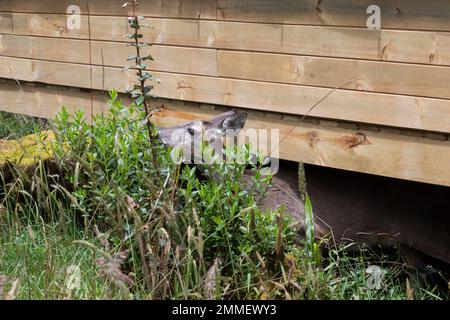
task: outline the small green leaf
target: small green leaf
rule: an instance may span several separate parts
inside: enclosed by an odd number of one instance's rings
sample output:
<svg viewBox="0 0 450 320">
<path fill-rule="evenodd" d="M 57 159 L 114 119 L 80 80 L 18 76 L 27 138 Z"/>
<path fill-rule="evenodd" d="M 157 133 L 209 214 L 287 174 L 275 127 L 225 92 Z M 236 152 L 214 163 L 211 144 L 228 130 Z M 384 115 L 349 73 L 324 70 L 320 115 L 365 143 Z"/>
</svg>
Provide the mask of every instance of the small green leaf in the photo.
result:
<svg viewBox="0 0 450 320">
<path fill-rule="evenodd" d="M 118 96 L 118 92 L 115 90 L 111 90 L 109 93 L 110 97 L 112 102 L 116 101 Z"/>
<path fill-rule="evenodd" d="M 143 60 L 147 60 L 154 61 L 153 57 L 151 55 L 147 55 L 147 56 L 140 58 Z"/>
<path fill-rule="evenodd" d="M 146 85 L 145 87 L 144 85 L 144 94 L 148 94 L 153 88 L 153 86 Z"/>
<path fill-rule="evenodd" d="M 137 105 L 142 105 L 143 101 L 144 103 L 145 98 L 144 96 L 140 96 L 135 100 L 137 101 L 135 101 Z"/>
<path fill-rule="evenodd" d="M 240 226 L 241 231 L 244 233 L 248 233 L 250 231 L 244 226 Z"/>
<path fill-rule="evenodd" d="M 129 26 L 132 28 L 137 29 L 139 28 L 139 24 L 137 19 L 134 17 L 130 17 L 128 20 Z"/>
<path fill-rule="evenodd" d="M 144 95 L 147 97 L 152 99 L 156 99 L 159 97 L 151 93 L 148 93 Z"/>
<path fill-rule="evenodd" d="M 144 72 L 143 75 L 138 77 L 139 82 L 140 81 L 144 81 L 151 78 L 152 77 L 150 73 L 146 72 Z"/>
<path fill-rule="evenodd" d="M 139 90 L 133 90 L 131 93 L 132 98 L 136 98 L 140 96 L 142 96 L 142 92 Z"/>
<path fill-rule="evenodd" d="M 221 217 L 217 216 L 215 216 L 212 218 L 214 222 L 218 225 L 221 225 L 223 221 L 222 221 Z"/>
<path fill-rule="evenodd" d="M 143 35 L 138 33 L 133 33 L 131 34 L 127 34 L 127 37 L 130 39 L 143 38 Z"/>
</svg>

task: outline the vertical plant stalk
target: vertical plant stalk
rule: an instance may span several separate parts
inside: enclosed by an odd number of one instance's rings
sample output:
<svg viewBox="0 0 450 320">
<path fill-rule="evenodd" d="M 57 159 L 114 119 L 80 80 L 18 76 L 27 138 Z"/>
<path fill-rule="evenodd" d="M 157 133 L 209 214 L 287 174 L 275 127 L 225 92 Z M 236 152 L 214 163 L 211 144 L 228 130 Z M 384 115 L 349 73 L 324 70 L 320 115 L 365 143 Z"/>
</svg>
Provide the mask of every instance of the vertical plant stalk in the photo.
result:
<svg viewBox="0 0 450 320">
<path fill-rule="evenodd" d="M 137 71 L 136 73 L 138 77 L 139 85 L 134 88 L 131 92 L 131 96 L 135 99 L 135 103 L 140 107 L 142 104 L 145 114 L 149 140 L 151 147 L 151 157 L 154 167 L 158 168 L 156 160 L 155 140 L 153 133 L 153 126 L 150 120 L 151 116 L 151 109 L 148 102 L 147 97 L 151 96 L 149 92 L 153 89 L 153 85 L 147 85 L 146 81 L 151 78 L 151 75 L 145 71 L 146 65 L 142 63 L 146 60 L 153 60 L 150 55 L 143 57 L 141 55 L 141 47 L 147 46 L 147 43 L 142 43 L 138 40 L 144 36 L 138 32 L 141 28 L 139 21 L 140 17 L 137 16 L 136 12 L 136 8 L 139 4 L 136 0 L 132 0 L 131 3 L 124 3 L 122 7 L 132 6 L 132 16 L 128 18 L 128 24 L 135 31 L 132 33 L 127 35 L 129 39 L 134 39 L 132 46 L 135 46 L 136 56 L 127 58 L 128 62 L 134 58 L 135 64 L 134 66 L 125 68 L 124 70 L 132 69 Z"/>
<path fill-rule="evenodd" d="M 144 283 L 147 289 L 151 292 L 154 287 L 154 286 L 150 272 L 150 267 L 147 258 L 147 252 L 145 246 L 145 239 L 141 231 L 139 231 L 136 236 L 137 236 L 138 243 L 139 253 L 141 257 L 141 265 L 144 278 Z"/>
<path fill-rule="evenodd" d="M 283 240 L 283 233 L 284 213 L 284 208 L 280 213 L 280 214 L 276 216 L 276 218 L 278 226 L 277 236 L 275 252 L 276 252 L 276 257 L 277 261 L 283 260 L 282 259 L 283 251 L 284 247 Z"/>
<path fill-rule="evenodd" d="M 91 33 L 91 29 L 90 10 L 89 3 L 87 3 L 87 9 L 88 17 L 87 15 L 88 21 L 88 35 L 89 55 L 89 66 L 90 86 L 90 118 L 89 120 L 92 125 L 93 123 L 93 77 L 92 56 L 92 48 Z"/>
<path fill-rule="evenodd" d="M 303 162 L 299 162 L 298 167 L 298 186 L 300 198 L 302 202 L 305 202 L 306 200 L 307 190 L 307 186 L 306 175 L 305 166 Z"/>
</svg>

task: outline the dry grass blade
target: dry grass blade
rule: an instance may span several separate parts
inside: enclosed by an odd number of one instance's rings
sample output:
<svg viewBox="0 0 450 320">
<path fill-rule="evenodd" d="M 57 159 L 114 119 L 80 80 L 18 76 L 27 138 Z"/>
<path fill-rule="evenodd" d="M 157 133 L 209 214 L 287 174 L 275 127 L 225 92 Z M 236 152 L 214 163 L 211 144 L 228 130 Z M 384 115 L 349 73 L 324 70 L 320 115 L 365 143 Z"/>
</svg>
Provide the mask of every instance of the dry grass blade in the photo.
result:
<svg viewBox="0 0 450 320">
<path fill-rule="evenodd" d="M 406 282 L 406 288 L 407 300 L 414 300 L 414 291 L 411 286 L 410 283 L 409 279 L 407 277 Z"/>
<path fill-rule="evenodd" d="M 19 282 L 20 282 L 19 279 L 15 279 L 13 283 L 11 288 L 6 295 L 5 299 L 8 300 L 14 300 L 16 299 L 16 295 L 18 290 Z"/>
<path fill-rule="evenodd" d="M 133 279 L 126 275 L 122 271 L 122 267 L 128 256 L 129 252 L 128 250 L 119 252 L 111 256 L 109 259 L 104 257 L 96 259 L 95 262 L 99 268 L 98 274 L 104 277 L 110 283 L 115 287 L 119 289 L 126 289 L 134 284 Z"/>
<path fill-rule="evenodd" d="M 0 300 L 15 300 L 16 298 L 19 285 L 19 279 L 16 279 L 12 282 L 11 287 L 8 291 L 9 292 L 6 292 L 6 288 L 7 284 L 11 282 L 10 278 L 6 276 L 2 275 L 0 275 Z"/>
<path fill-rule="evenodd" d="M 216 258 L 214 261 L 213 265 L 211 267 L 208 271 L 206 275 L 204 287 L 205 293 L 207 299 L 213 299 L 216 297 L 216 293 L 218 282 L 219 277 L 220 279 L 220 274 L 221 266 L 222 262 L 220 258 Z"/>
</svg>

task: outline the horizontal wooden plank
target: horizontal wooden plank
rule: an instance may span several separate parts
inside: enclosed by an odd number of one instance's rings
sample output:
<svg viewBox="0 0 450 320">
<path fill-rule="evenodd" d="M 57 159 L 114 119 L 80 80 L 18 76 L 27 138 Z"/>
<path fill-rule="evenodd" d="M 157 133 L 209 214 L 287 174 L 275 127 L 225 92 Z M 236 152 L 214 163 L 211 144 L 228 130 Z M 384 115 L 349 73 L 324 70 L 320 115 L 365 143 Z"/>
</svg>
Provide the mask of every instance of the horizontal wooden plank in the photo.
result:
<svg viewBox="0 0 450 320">
<path fill-rule="evenodd" d="M 450 65 L 450 33 L 438 32 L 390 30 L 372 31 L 365 28 L 350 28 L 248 23 L 184 19 L 147 19 L 146 23 L 153 27 L 143 29 L 144 38 L 151 43 L 168 45 L 241 50 L 308 55 L 404 62 L 443 65 Z M 123 37 L 128 31 L 125 17 L 92 16 L 88 22 L 86 16 L 81 17 L 81 29 L 69 30 L 66 26 L 66 16 L 57 14 L 2 13 L 0 15 L 0 33 L 7 34 L 74 38 L 125 42 Z M 89 23 L 91 27 L 91 31 L 89 36 Z"/>
<path fill-rule="evenodd" d="M 157 77 L 161 79 L 163 84 L 157 87 L 157 94 L 161 97 L 223 105 L 299 115 L 306 115 L 309 111 L 310 116 L 333 119 L 347 120 L 353 122 L 372 123 L 384 125 L 434 131 L 450 132 L 450 101 L 435 99 L 370 93 L 290 85 L 278 84 L 230 79 L 215 79 L 193 76 L 158 73 Z"/>
<path fill-rule="evenodd" d="M 219 76 L 251 80 L 330 87 L 330 88 L 343 88 L 355 90 L 445 98 L 450 98 L 450 67 L 430 66 L 407 64 L 341 59 L 296 56 L 290 55 L 257 53 L 251 52 L 223 51 L 219 50 L 218 55 Z"/>
<path fill-rule="evenodd" d="M 87 119 L 90 119 L 92 113 L 97 113 L 106 110 L 106 101 L 103 94 L 99 93 L 89 93 L 58 87 L 38 87 L 26 85 L 8 84 L 0 83 L 0 110 L 8 112 L 43 118 L 53 118 L 56 114 L 64 105 L 71 113 L 82 109 L 85 113 Z"/>
<path fill-rule="evenodd" d="M 308 124 L 303 122 L 296 122 L 270 119 L 250 114 L 245 128 L 269 130 L 268 139 L 268 150 L 274 150 L 278 144 L 270 140 L 270 130 L 278 129 L 281 142 L 279 146 L 279 156 L 284 159 L 335 168 L 403 179 L 450 186 L 450 167 L 448 161 L 450 154 L 450 141 L 441 142 L 404 136 L 381 133 L 349 130 Z M 185 106 L 177 106 L 164 109 L 161 113 L 157 114 L 158 123 L 168 125 L 177 125 L 193 119 L 207 119 L 215 115 L 218 111 L 207 111 Z M 262 139 L 263 145 L 266 140 Z"/>
<path fill-rule="evenodd" d="M 444 132 L 450 132 L 450 100 L 446 100 L 350 91 L 260 82 L 206 77 L 158 72 L 153 72 L 154 76 L 162 80 L 162 85 L 156 85 L 155 93 L 159 96 L 165 98 L 191 101 L 286 113 L 288 114 L 303 115 L 310 111 L 310 116 L 417 129 Z M 89 66 L 5 57 L 0 57 L 0 77 L 13 79 L 71 86 L 91 89 L 90 70 Z M 92 88 L 104 90 L 114 88 L 122 92 L 136 81 L 132 72 L 124 73 L 118 68 L 92 67 Z M 313 110 L 309 109 L 319 103 Z"/>
<path fill-rule="evenodd" d="M 358 131 L 313 125 L 303 122 L 298 122 L 261 117 L 250 113 L 245 129 L 278 129 L 280 139 L 279 152 L 280 158 L 324 166 L 403 179 L 450 186 L 450 168 L 447 163 L 450 156 L 450 141 L 436 141 L 392 134 Z M 94 94 L 94 100 L 89 92 L 73 92 L 58 88 L 23 87 L 22 91 L 17 91 L 17 86 L 3 84 L 0 88 L 0 110 L 19 112 L 31 115 L 49 117 L 53 116 L 62 104 L 73 106 L 72 111 L 81 108 L 89 110 L 91 101 L 94 101 L 95 111 L 99 112 L 104 104 L 100 95 Z M 167 126 L 175 125 L 196 119 L 208 119 L 218 112 L 188 106 L 184 103 L 174 103 L 164 100 L 156 102 L 161 105 L 163 111 L 156 114 L 154 118 L 158 125 Z M 268 150 L 274 150 L 278 143 L 271 140 L 268 144 Z M 262 142 L 266 141 L 263 137 Z"/>
<path fill-rule="evenodd" d="M 130 8 L 122 8 L 124 1 L 120 0 L 80 0 L 76 1 L 68 0 L 43 0 L 39 1 L 17 0 L 0 0 L 0 10 L 8 12 L 48 13 L 56 13 L 65 14 L 68 7 L 74 4 L 79 6 L 81 10 L 81 14 L 109 15 L 129 16 L 132 12 Z M 141 15 L 159 17 L 197 18 L 210 19 L 215 19 L 217 16 L 215 0 L 179 0 L 175 1 L 155 0 L 140 1 L 136 14 Z"/>
<path fill-rule="evenodd" d="M 367 0 L 340 0 L 334 1 L 296 0 L 217 0 L 217 8 L 215 0 L 180 0 L 174 1 L 148 0 L 141 2 L 138 8 L 138 14 L 147 16 L 164 17 L 214 19 L 218 16 L 220 20 L 285 23 L 317 25 L 366 27 L 367 16 L 366 12 L 368 6 L 373 5 L 373 1 Z M 421 0 L 380 0 L 375 3 L 381 7 L 383 27 L 388 28 L 430 30 L 443 30 L 450 31 L 450 22 L 447 0 L 429 0 L 425 6 Z M 0 0 L 1 11 L 14 12 L 41 13 L 66 13 L 68 6 L 75 4 L 69 0 L 58 0 L 34 1 L 20 0 Z M 80 6 L 82 14 L 105 15 L 118 15 L 125 16 L 129 15 L 130 11 L 121 7 L 123 0 L 80 0 L 75 3 Z"/>
<path fill-rule="evenodd" d="M 90 64 L 89 53 L 89 41 L 36 37 L 9 35 L 4 35 L 0 34 L 0 55 L 25 58 L 29 58 L 49 60 L 87 64 Z"/>
<path fill-rule="evenodd" d="M 0 77 L 5 78 L 14 79 L 19 81 L 40 82 L 50 84 L 55 84 L 75 87 L 90 88 L 90 69 L 89 65 L 85 65 L 64 63 L 58 63 L 38 60 L 24 59 L 20 58 L 0 57 Z"/>
<path fill-rule="evenodd" d="M 253 51 L 347 58 L 443 65 L 450 65 L 450 33 L 415 31 L 389 30 L 374 31 L 363 28 L 326 27 L 270 24 L 239 23 L 235 22 L 191 20 L 152 19 L 148 22 L 153 28 L 144 30 L 144 37 L 153 43 L 171 45 L 180 45 L 249 51 Z M 114 18 L 104 17 L 93 19 L 93 25 L 99 22 L 99 26 L 94 29 L 106 34 L 98 34 L 94 31 L 91 36 L 107 39 L 106 30 L 116 29 L 112 27 Z"/>
<path fill-rule="evenodd" d="M 141 54 L 151 54 L 155 61 L 146 62 L 153 70 L 202 75 L 214 76 L 218 76 L 217 55 L 216 50 L 212 49 L 173 47 L 155 45 L 143 49 Z M 135 55 L 135 48 L 128 46 L 124 43 L 92 41 L 91 45 L 92 53 L 92 63 L 98 65 L 116 66 L 120 67 L 131 63 L 124 60 L 130 55 Z"/>
<path fill-rule="evenodd" d="M 37 14 L 27 13 L 0 12 L 0 33 L 8 34 L 21 35 L 47 36 L 52 37 L 65 37 L 75 39 L 89 39 L 89 24 L 87 16 L 80 16 L 80 29 L 67 29 L 67 15 L 63 14 L 51 14 L 41 13 Z M 118 22 L 124 17 L 115 17 Z"/>
<path fill-rule="evenodd" d="M 155 46 L 148 49 L 155 59 L 151 64 L 152 70 L 190 74 L 217 76 L 262 81 L 367 91 L 443 98 L 450 99 L 450 67 L 392 63 L 356 60 L 298 56 L 290 55 L 229 51 L 219 50 L 216 58 L 216 50 L 209 49 L 163 46 Z M 7 35 L 0 35 L 0 55 L 88 64 L 91 60 L 93 64 L 120 67 L 126 65 L 125 57 L 135 52 L 124 43 L 97 41 L 89 43 L 85 41 L 64 39 Z"/>
<path fill-rule="evenodd" d="M 124 43 L 92 41 L 90 44 L 88 41 L 27 36 L 5 35 L 0 35 L 0 55 L 14 57 L 27 58 L 86 64 L 93 64 L 119 67 L 123 67 L 132 63 L 126 61 L 127 56 L 135 54 L 135 48 L 128 46 Z M 153 70 L 194 74 L 217 76 L 217 62 L 216 51 L 211 49 L 158 46 L 154 46 L 141 49 L 142 55 L 151 54 L 155 60 L 151 62 Z"/>
<path fill-rule="evenodd" d="M 375 2 L 371 0 L 338 0 L 328 1 L 306 0 L 217 0 L 218 8 L 218 18 L 222 20 L 300 24 L 339 26 L 347 26 L 366 27 L 367 16 L 366 11 L 369 6 L 375 4 L 381 7 L 382 27 L 386 28 L 436 30 L 450 30 L 450 17 L 449 4 L 447 0 L 430 0 L 425 3 L 421 0 L 379 0 Z"/>
</svg>

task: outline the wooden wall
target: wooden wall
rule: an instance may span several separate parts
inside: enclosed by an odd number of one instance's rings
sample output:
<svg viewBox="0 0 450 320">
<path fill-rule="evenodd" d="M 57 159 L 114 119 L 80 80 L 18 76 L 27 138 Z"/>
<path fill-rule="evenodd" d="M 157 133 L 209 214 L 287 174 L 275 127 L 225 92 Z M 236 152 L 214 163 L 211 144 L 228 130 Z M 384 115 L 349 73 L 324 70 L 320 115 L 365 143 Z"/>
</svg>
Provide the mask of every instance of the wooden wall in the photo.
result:
<svg viewBox="0 0 450 320">
<path fill-rule="evenodd" d="M 144 30 L 145 39 L 155 45 L 149 49 L 156 60 L 150 65 L 154 75 L 163 81 L 154 92 L 161 98 L 250 109 L 255 111 L 259 120 L 255 120 L 259 127 L 292 126 L 289 121 L 307 113 L 313 105 L 325 98 L 310 114 L 322 124 L 312 130 L 309 124 L 294 120 L 296 130 L 281 131 L 290 136 L 282 141 L 281 152 L 283 158 L 351 170 L 439 184 L 450 185 L 450 143 L 446 136 L 450 131 L 450 3 L 445 0 L 375 0 L 382 10 L 382 31 L 375 31 L 366 29 L 366 8 L 375 2 L 371 0 L 140 0 L 139 14 L 148 17 L 147 22 L 153 28 Z M 50 117 L 62 103 L 95 112 L 101 109 L 103 95 L 83 92 L 84 89 L 106 90 L 113 88 L 123 91 L 135 81 L 132 73 L 120 70 L 132 48 L 126 46 L 123 35 L 127 33 L 127 9 L 120 8 L 123 0 L 40 0 L 0 0 L 0 78 L 80 89 L 27 87 L 19 93 L 12 83 L 0 85 L 0 109 Z M 66 25 L 66 8 L 72 4 L 78 4 L 82 11 L 80 30 L 67 30 Z M 184 105 L 169 115 L 165 110 L 160 116 L 160 122 L 183 121 L 187 117 L 180 114 L 195 114 L 194 110 Z M 370 143 L 350 147 L 339 142 L 339 137 L 358 136 L 363 133 Z M 279 112 L 281 120 L 267 120 L 263 112 Z M 317 133 L 319 143 L 310 143 L 298 131 L 309 137 L 312 131 Z M 354 123 L 346 129 L 340 122 Z"/>
</svg>

